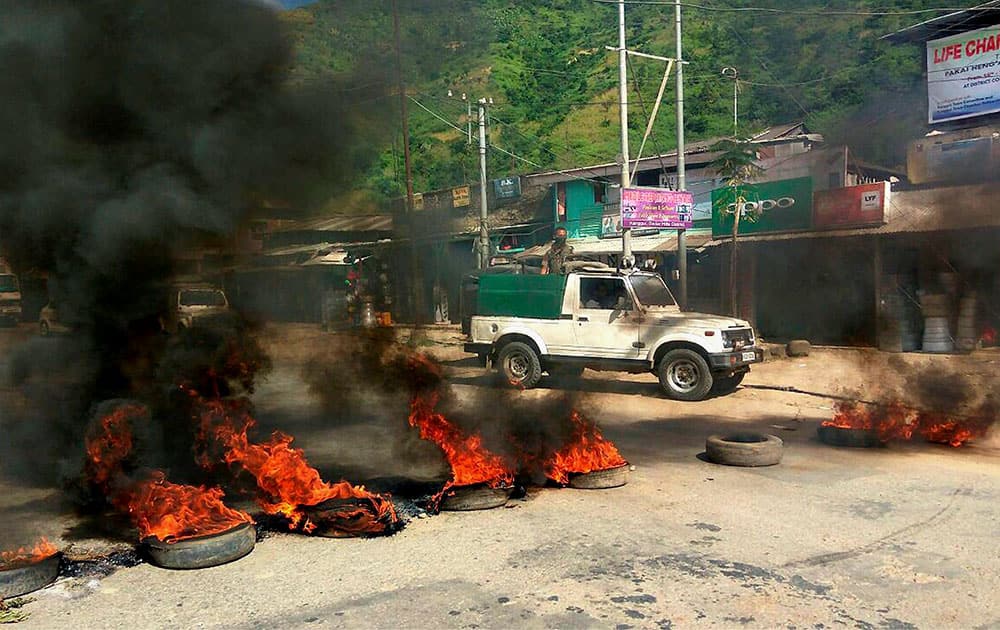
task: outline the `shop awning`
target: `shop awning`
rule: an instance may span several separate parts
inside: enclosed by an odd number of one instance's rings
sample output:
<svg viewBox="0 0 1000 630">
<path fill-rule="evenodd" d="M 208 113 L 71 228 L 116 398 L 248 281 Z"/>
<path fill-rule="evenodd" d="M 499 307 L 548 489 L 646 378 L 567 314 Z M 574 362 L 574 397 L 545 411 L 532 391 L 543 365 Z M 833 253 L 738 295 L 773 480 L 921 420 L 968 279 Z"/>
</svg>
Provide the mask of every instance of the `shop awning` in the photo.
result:
<svg viewBox="0 0 1000 630">
<path fill-rule="evenodd" d="M 656 253 L 677 252 L 677 238 L 676 231 L 671 230 L 654 235 L 633 237 L 630 241 L 633 253 Z M 572 246 L 574 255 L 603 255 L 620 254 L 622 250 L 622 238 L 599 238 L 571 239 L 567 242 Z M 688 230 L 686 234 L 686 244 L 689 249 L 699 248 L 712 241 L 711 231 L 698 229 L 700 230 Z M 551 245 L 547 243 L 533 247 L 518 255 L 517 258 L 544 255 Z"/>
</svg>

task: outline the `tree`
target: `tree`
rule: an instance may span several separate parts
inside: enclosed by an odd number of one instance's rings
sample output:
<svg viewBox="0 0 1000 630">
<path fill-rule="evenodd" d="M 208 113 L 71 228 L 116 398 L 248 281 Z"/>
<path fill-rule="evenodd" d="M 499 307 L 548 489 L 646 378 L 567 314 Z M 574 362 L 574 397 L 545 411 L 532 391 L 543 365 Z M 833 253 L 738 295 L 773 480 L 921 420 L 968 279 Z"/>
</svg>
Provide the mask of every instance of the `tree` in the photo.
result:
<svg viewBox="0 0 1000 630">
<path fill-rule="evenodd" d="M 741 140 L 734 138 L 720 141 L 713 145 L 711 150 L 721 154 L 710 164 L 717 174 L 723 178 L 725 183 L 731 190 L 731 196 L 720 198 L 720 207 L 716 209 L 723 216 L 732 215 L 733 219 L 729 277 L 730 311 L 733 316 L 738 316 L 738 308 L 736 288 L 736 271 L 738 267 L 738 233 L 741 220 L 753 222 L 759 218 L 759 204 L 747 203 L 760 200 L 748 198 L 755 196 L 748 186 L 752 180 L 764 175 L 764 169 L 756 163 L 756 151 L 748 140 Z M 731 203 L 725 203 L 731 199 Z"/>
</svg>

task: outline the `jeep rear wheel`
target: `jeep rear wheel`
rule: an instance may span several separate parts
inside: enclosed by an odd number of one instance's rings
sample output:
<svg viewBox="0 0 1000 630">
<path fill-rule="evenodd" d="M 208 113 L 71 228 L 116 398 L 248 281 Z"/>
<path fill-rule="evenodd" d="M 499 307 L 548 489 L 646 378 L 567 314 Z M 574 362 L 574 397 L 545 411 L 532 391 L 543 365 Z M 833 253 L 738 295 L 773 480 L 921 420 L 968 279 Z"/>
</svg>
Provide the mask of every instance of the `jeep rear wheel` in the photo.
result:
<svg viewBox="0 0 1000 630">
<path fill-rule="evenodd" d="M 508 383 L 514 387 L 529 388 L 534 387 L 540 379 L 542 372 L 539 357 L 531 346 L 522 342 L 510 342 L 501 348 L 497 356 L 497 363 L 499 372 Z"/>
<path fill-rule="evenodd" d="M 679 348 L 667 352 L 661 360 L 657 370 L 660 384 L 667 395 L 674 399 L 688 401 L 696 401 L 704 399 L 712 389 L 713 383 L 713 377 L 707 362 L 698 352 L 684 348 Z"/>
</svg>

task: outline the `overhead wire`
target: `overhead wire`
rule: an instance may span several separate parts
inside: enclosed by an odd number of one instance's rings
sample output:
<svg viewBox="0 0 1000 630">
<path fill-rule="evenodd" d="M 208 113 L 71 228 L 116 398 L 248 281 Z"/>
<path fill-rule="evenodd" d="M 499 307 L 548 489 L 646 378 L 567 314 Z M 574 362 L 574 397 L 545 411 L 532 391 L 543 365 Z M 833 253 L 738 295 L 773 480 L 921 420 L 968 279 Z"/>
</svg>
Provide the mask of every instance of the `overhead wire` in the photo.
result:
<svg viewBox="0 0 1000 630">
<path fill-rule="evenodd" d="M 711 6 L 686 2 L 680 2 L 681 7 L 713 12 L 748 13 L 764 13 L 824 17 L 843 17 L 848 16 L 865 17 L 906 16 L 936 13 L 978 12 L 1000 12 L 1000 7 L 943 7 L 920 9 L 841 10 L 813 10 L 791 9 L 772 7 L 729 7 Z M 624 4 L 639 5 L 647 5 L 676 6 L 675 0 L 624 0 Z M 617 4 L 620 0 L 592 0 L 592 2 L 603 4 Z"/>
</svg>

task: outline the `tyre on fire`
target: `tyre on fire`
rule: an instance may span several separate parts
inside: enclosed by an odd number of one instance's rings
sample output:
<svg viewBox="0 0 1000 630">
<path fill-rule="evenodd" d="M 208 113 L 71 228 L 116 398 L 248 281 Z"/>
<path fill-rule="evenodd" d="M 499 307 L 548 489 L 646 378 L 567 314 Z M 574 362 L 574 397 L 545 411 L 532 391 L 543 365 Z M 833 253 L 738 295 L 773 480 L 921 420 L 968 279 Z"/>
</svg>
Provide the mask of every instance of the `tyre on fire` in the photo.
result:
<svg viewBox="0 0 1000 630">
<path fill-rule="evenodd" d="M 498 369 L 503 378 L 511 385 L 517 387 L 532 388 L 539 382 L 542 372 L 539 356 L 532 347 L 526 343 L 518 341 L 512 341 L 503 346 L 498 353 L 497 358 Z"/>
<path fill-rule="evenodd" d="M 237 560 L 249 554 L 254 549 L 256 538 L 256 531 L 254 526 L 247 522 L 224 532 L 172 542 L 164 542 L 154 538 L 149 538 L 142 541 L 145 550 L 153 564 L 164 568 L 175 569 L 196 569 L 216 566 Z"/>
<path fill-rule="evenodd" d="M 668 351 L 662 358 L 657 369 L 660 385 L 668 396 L 677 400 L 690 401 L 696 401 L 704 399 L 712 389 L 713 383 L 713 376 L 705 358 L 699 352 L 685 348 L 678 348 Z"/>
<path fill-rule="evenodd" d="M 0 567 L 0 600 L 18 597 L 40 589 L 53 582 L 57 577 L 60 565 L 61 554 L 57 553 L 37 562 L 5 568 Z"/>
<path fill-rule="evenodd" d="M 833 426 L 826 426 L 820 425 L 817 430 L 818 438 L 826 444 L 833 446 L 860 448 L 873 448 L 885 446 L 875 430 L 857 429 Z"/>
<path fill-rule="evenodd" d="M 781 462 L 783 451 L 783 441 L 776 436 L 757 433 L 739 433 L 726 435 L 711 435 L 706 442 L 706 454 L 709 460 L 718 464 L 733 466 L 750 467 L 771 466 Z"/>
</svg>

